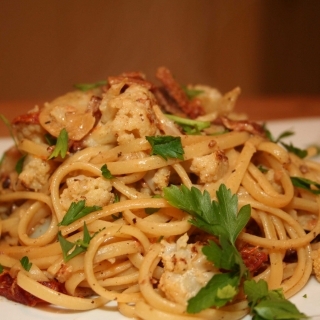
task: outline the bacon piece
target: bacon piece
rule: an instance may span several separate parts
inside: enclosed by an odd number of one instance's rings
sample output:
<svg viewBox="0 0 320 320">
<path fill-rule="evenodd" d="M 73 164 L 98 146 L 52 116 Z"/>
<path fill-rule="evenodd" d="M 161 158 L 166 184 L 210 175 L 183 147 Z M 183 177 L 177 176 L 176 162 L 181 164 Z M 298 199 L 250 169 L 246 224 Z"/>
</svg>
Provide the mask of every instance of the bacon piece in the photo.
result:
<svg viewBox="0 0 320 320">
<path fill-rule="evenodd" d="M 262 136 L 265 136 L 265 132 L 262 126 L 263 125 L 258 124 L 258 123 L 246 120 L 240 120 L 238 121 L 232 120 L 226 117 L 221 117 L 217 119 L 216 118 L 215 124 L 221 124 L 228 129 L 234 131 L 244 131 Z"/>
<path fill-rule="evenodd" d="M 261 251 L 259 247 L 252 247 L 248 245 L 245 245 L 240 251 L 243 260 L 250 272 L 254 272 L 258 270 L 263 264 L 265 262 L 268 260 L 268 256 L 265 252 Z"/>
<path fill-rule="evenodd" d="M 156 76 L 163 84 L 168 93 L 175 101 L 184 113 L 189 117 L 193 119 L 199 116 L 204 114 L 205 112 L 201 104 L 200 100 L 194 99 L 190 102 L 186 94 L 174 78 L 169 70 L 165 67 L 159 67 L 156 73 Z"/>
<path fill-rule="evenodd" d="M 12 120 L 12 124 L 24 123 L 25 124 L 39 124 L 39 112 L 32 112 L 28 113 L 21 115 L 18 116 Z"/>
<path fill-rule="evenodd" d="M 0 295 L 3 296 L 9 300 L 22 304 L 33 307 L 40 303 L 48 303 L 43 300 L 31 294 L 25 290 L 18 286 L 16 279 L 12 277 L 8 272 L 4 271 L 0 276 Z M 62 293 L 66 293 L 64 285 L 55 280 L 46 281 L 40 282 L 43 285 L 51 289 Z"/>
</svg>

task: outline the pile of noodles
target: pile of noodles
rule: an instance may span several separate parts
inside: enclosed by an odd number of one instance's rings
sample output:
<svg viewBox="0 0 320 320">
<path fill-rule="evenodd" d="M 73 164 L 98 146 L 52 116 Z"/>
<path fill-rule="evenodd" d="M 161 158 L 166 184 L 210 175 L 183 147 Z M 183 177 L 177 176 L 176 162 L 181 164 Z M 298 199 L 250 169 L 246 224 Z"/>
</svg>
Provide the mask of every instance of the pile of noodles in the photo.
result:
<svg viewBox="0 0 320 320">
<path fill-rule="evenodd" d="M 291 177 L 302 177 L 320 183 L 320 164 L 311 160 L 312 150 L 302 159 L 266 137 L 263 130 L 255 130 L 258 126 L 235 114 L 232 108 L 239 92 L 235 90 L 225 96 L 219 95 L 215 98 L 215 105 L 204 114 L 195 115 L 194 120 L 210 121 L 209 127 L 193 135 L 187 134 L 164 114 L 169 113 L 161 106 L 152 88 L 148 88 L 135 77 L 126 76 L 118 79 L 105 87 L 84 92 L 76 91 L 79 96 L 100 96 L 100 118 L 95 116 L 93 127 L 88 134 L 73 141 L 66 156 L 48 159 L 53 149 L 48 143 L 34 139 L 23 131 L 30 126 L 38 126 L 43 131 L 53 133 L 59 126 L 50 132 L 50 127 L 58 124 L 47 123 L 45 127 L 38 121 L 16 121 L 15 136 L 17 145 L 6 154 L 9 160 L 17 148 L 22 155 L 31 155 L 53 165 L 50 175 L 37 191 L 19 183 L 19 174 L 14 175 L 5 165 L 4 157 L 1 171 L 2 187 L 0 197 L 1 214 L 0 227 L 0 264 L 22 289 L 41 300 L 53 305 L 74 310 L 91 310 L 115 301 L 119 311 L 125 316 L 146 319 L 238 319 L 248 313 L 247 302 L 241 293 L 232 303 L 218 309 L 212 308 L 193 315 L 186 313 L 186 303 L 180 303 L 169 298 L 158 286 L 164 267 L 160 257 L 165 243 L 173 243 L 184 234 L 205 241 L 208 237 L 194 228 L 189 222 L 190 215 L 172 206 L 162 197 L 163 193 L 161 188 L 172 184 L 198 187 L 201 191 L 207 190 L 215 200 L 217 188 L 223 183 L 238 197 L 239 207 L 249 203 L 251 207 L 251 222 L 240 235 L 238 240 L 239 250 L 248 247 L 266 254 L 268 259 L 252 272 L 254 279 L 265 279 L 270 289 L 281 288 L 288 299 L 303 288 L 313 272 L 318 245 L 315 240 L 320 231 L 319 208 L 319 196 L 293 186 Z M 158 155 L 151 155 L 151 146 L 142 134 L 133 134 L 128 141 L 116 135 L 108 142 L 91 144 L 83 141 L 98 128 L 105 116 L 103 103 L 112 103 L 112 98 L 105 102 L 105 97 L 116 87 L 118 91 L 115 95 L 119 97 L 127 92 L 128 88 L 147 91 L 151 102 L 146 108 L 151 112 L 156 130 L 155 135 L 179 136 L 184 150 L 183 160 L 175 158 L 165 159 Z M 113 177 L 108 180 L 109 188 L 102 196 L 111 198 L 107 204 L 66 226 L 59 225 L 66 212 L 62 197 L 68 179 L 103 178 L 101 168 L 105 164 Z M 72 243 L 83 239 L 84 223 L 93 237 L 85 251 L 66 262 L 63 256 L 57 233 Z M 196 171 L 189 168 L 209 155 L 214 155 L 211 165 L 215 176 L 207 178 L 205 174 L 208 164 Z M 165 184 L 154 188 L 156 174 L 161 172 L 167 172 Z M 20 260 L 26 256 L 32 264 L 30 271 L 23 269 Z M 79 124 L 75 121 L 66 127 L 70 137 L 76 129 Z M 63 285 L 63 290 L 57 290 L 46 284 L 53 280 Z M 81 197 L 74 197 L 74 201 L 91 199 L 84 192 Z M 113 115 L 103 123 L 110 123 L 116 119 Z M 148 208 L 155 209 L 152 214 L 145 213 Z M 3 186 L 10 177 L 11 186 Z M 39 114 L 39 110 L 33 110 L 32 115 Z M 209 97 L 203 94 L 203 103 Z"/>
</svg>

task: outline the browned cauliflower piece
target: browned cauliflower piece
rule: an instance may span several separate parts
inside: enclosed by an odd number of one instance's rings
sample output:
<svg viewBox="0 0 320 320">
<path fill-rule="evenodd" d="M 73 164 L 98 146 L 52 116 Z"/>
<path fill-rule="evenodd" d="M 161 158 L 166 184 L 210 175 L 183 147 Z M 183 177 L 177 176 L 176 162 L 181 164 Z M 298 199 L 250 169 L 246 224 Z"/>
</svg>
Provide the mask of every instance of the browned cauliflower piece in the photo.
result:
<svg viewBox="0 0 320 320">
<path fill-rule="evenodd" d="M 170 177 L 171 169 L 167 166 L 156 170 L 149 171 L 145 176 L 144 179 L 149 187 L 152 191 L 154 193 L 161 193 L 162 189 L 168 186 Z"/>
<path fill-rule="evenodd" d="M 19 175 L 19 180 L 21 181 L 22 185 L 29 189 L 36 191 L 40 191 L 48 182 L 49 178 L 53 172 L 57 165 L 53 162 L 44 160 L 35 156 L 28 154 L 23 163 L 23 167 L 22 171 Z"/>
<path fill-rule="evenodd" d="M 104 95 L 102 101 L 99 107 L 102 115 L 100 121 L 91 133 L 83 141 L 84 145 L 89 146 L 102 145 L 110 143 L 118 143 L 119 145 L 129 143 L 137 138 L 143 138 L 146 136 L 159 134 L 159 130 L 157 126 L 157 119 L 152 108 L 156 101 L 152 93 L 146 87 L 136 84 L 132 84 L 122 92 L 121 89 L 125 84 L 114 84 Z"/>
<path fill-rule="evenodd" d="M 224 152 L 220 150 L 217 150 L 212 153 L 204 156 L 194 158 L 190 167 L 190 170 L 194 173 L 198 175 L 201 183 L 208 183 L 216 181 L 222 178 L 227 171 L 229 166 L 228 158 L 226 156 Z"/>
<path fill-rule="evenodd" d="M 188 238 L 187 234 L 183 234 L 176 242 L 170 243 L 164 240 L 161 241 L 162 249 L 160 255 L 164 267 L 164 271 L 160 279 L 159 288 L 169 300 L 173 301 L 182 305 L 186 306 L 189 299 L 197 294 L 199 290 L 207 284 L 207 283 L 218 270 L 214 268 L 213 264 L 207 260 L 206 256 L 202 252 L 202 245 L 198 243 L 191 244 L 187 244 Z"/>
<path fill-rule="evenodd" d="M 200 100 L 207 114 L 214 112 L 217 112 L 218 115 L 220 115 L 232 112 L 236 101 L 241 91 L 238 87 L 230 91 L 223 95 L 215 88 L 205 85 L 201 85 L 199 84 L 194 86 L 190 85 L 188 87 L 189 89 L 196 90 L 201 93 L 195 97 Z"/>
<path fill-rule="evenodd" d="M 313 272 L 317 280 L 320 282 L 320 248 L 319 248 L 316 250 L 312 251 L 312 255 L 311 255 L 313 263 Z"/>
<path fill-rule="evenodd" d="M 61 195 L 60 201 L 63 208 L 67 211 L 69 208 L 72 202 L 78 202 L 82 200 L 86 200 L 86 206 L 104 206 L 109 204 L 114 201 L 114 194 L 110 191 L 112 191 L 112 185 L 110 181 L 101 177 L 94 178 L 82 175 L 77 176 L 68 178 L 66 181 L 66 187 L 63 191 Z"/>
</svg>

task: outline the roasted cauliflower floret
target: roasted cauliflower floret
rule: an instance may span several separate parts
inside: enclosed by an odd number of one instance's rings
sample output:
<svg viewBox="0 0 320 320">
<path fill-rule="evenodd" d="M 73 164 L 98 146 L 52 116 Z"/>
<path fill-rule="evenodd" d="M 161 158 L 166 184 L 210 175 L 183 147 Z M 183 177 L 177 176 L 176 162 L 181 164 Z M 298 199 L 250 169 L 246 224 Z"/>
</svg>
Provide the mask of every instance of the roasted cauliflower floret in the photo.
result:
<svg viewBox="0 0 320 320">
<path fill-rule="evenodd" d="M 220 150 L 217 150 L 212 153 L 204 156 L 194 158 L 190 167 L 190 170 L 194 173 L 198 175 L 201 183 L 208 183 L 216 181 L 222 178 L 227 171 L 229 166 L 228 158 L 226 156 L 224 152 Z"/>
<path fill-rule="evenodd" d="M 114 196 L 112 192 L 112 186 L 110 181 L 101 177 L 93 178 L 95 177 L 89 177 L 82 175 L 73 177 L 66 179 L 66 187 L 63 191 L 61 195 L 60 201 L 63 208 L 67 211 L 69 208 L 72 202 L 78 202 L 82 200 L 86 200 L 86 206 L 104 206 L 109 204 L 114 201 Z"/>
<path fill-rule="evenodd" d="M 197 294 L 199 290 L 207 284 L 207 283 L 218 270 L 214 268 L 213 264 L 209 262 L 202 252 L 202 245 L 198 243 L 191 244 L 187 244 L 188 236 L 185 234 L 178 239 L 176 243 L 170 243 L 164 240 L 161 241 L 162 249 L 160 256 L 164 267 L 164 271 L 160 279 L 159 288 L 169 300 L 173 301 L 182 305 L 186 306 L 189 299 Z"/>
<path fill-rule="evenodd" d="M 146 88 L 137 84 L 131 84 L 123 93 L 121 89 L 126 86 L 126 83 L 113 85 L 104 95 L 99 108 L 102 115 L 100 121 L 89 136 L 84 139 L 84 144 L 87 146 L 101 145 L 111 143 L 125 144 L 130 142 L 137 138 L 143 138 L 146 136 L 159 134 L 159 130 L 157 126 L 157 119 L 152 108 L 156 103 L 155 99 L 152 93 Z"/>
<path fill-rule="evenodd" d="M 195 97 L 200 100 L 202 105 L 205 110 L 207 114 L 215 112 L 219 115 L 230 113 L 233 109 L 236 101 L 238 97 L 241 92 L 240 88 L 236 88 L 227 93 L 223 95 L 216 89 L 209 86 L 199 84 L 199 85 L 189 86 L 187 87 L 193 90 L 196 90 L 200 93 Z"/>
<path fill-rule="evenodd" d="M 171 172 L 169 167 L 164 167 L 157 170 L 153 170 L 148 172 L 145 176 L 144 179 L 149 187 L 152 191 L 154 193 L 161 193 L 162 189 L 168 186 Z"/>
<path fill-rule="evenodd" d="M 155 174 L 153 179 L 156 191 L 159 191 L 168 186 L 169 182 L 170 174 L 170 168 L 168 167 L 164 167 L 159 169 L 158 169 Z"/>
<path fill-rule="evenodd" d="M 44 160 L 35 156 L 28 154 L 23 163 L 23 168 L 21 173 L 20 173 L 18 178 L 25 187 L 32 190 L 37 191 L 41 190 L 48 182 L 49 178 L 56 167 L 56 164 L 53 162 Z"/>
<path fill-rule="evenodd" d="M 313 263 L 313 271 L 317 280 L 320 282 L 320 247 L 319 249 L 312 251 L 312 255 L 311 255 Z"/>
<path fill-rule="evenodd" d="M 111 124 L 111 130 L 117 138 L 117 142 L 121 145 L 132 141 L 137 138 L 144 138 L 145 136 L 156 135 L 158 131 L 158 129 L 155 123 L 156 119 L 152 107 L 155 102 L 153 97 L 147 89 L 138 85 L 134 85 L 130 87 L 122 94 L 110 102 L 110 107 L 118 110 Z"/>
</svg>

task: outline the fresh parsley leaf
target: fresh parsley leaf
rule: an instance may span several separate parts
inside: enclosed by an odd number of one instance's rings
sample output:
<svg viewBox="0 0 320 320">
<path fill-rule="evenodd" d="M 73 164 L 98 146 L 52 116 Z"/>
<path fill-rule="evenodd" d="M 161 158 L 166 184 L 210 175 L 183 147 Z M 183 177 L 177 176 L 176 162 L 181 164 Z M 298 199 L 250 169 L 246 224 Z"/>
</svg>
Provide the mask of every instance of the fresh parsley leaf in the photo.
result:
<svg viewBox="0 0 320 320">
<path fill-rule="evenodd" d="M 235 275 L 231 273 L 221 273 L 213 276 L 209 281 L 206 286 L 200 289 L 196 296 L 192 298 L 188 301 L 187 312 L 190 313 L 196 313 L 213 306 L 220 307 L 224 306 L 228 302 L 232 300 L 238 292 L 239 282 L 240 281 L 239 276 Z"/>
<path fill-rule="evenodd" d="M 291 136 L 295 134 L 294 132 L 289 130 L 285 131 L 282 133 L 276 138 L 274 137 L 268 128 L 267 129 L 265 122 L 263 125 L 263 128 L 265 132 L 267 138 L 271 141 L 275 143 L 277 143 L 281 140 L 287 137 Z"/>
<path fill-rule="evenodd" d="M 101 172 L 103 177 L 106 179 L 111 179 L 115 177 L 111 174 L 111 173 L 107 167 L 107 166 L 105 163 L 101 168 Z"/>
<path fill-rule="evenodd" d="M 90 234 L 87 228 L 86 223 L 84 223 L 83 234 L 83 239 L 79 240 L 74 243 L 71 242 L 67 240 L 62 236 L 61 232 L 58 233 L 58 240 L 60 244 L 62 250 L 63 256 L 64 261 L 67 262 L 76 256 L 86 251 L 92 238 L 96 235 L 96 233 L 92 236 L 90 236 Z"/>
<path fill-rule="evenodd" d="M 242 264 L 242 259 L 240 254 L 236 248 L 226 239 L 223 237 L 219 237 L 220 246 L 213 241 L 209 241 L 209 245 L 203 246 L 202 251 L 207 258 L 207 260 L 211 261 L 217 268 L 225 270 L 234 271 L 238 271 L 240 266 L 244 268 L 246 267 Z"/>
<path fill-rule="evenodd" d="M 33 263 L 29 262 L 29 258 L 26 256 L 24 256 L 20 261 L 21 264 L 23 268 L 27 271 L 29 271 L 31 269 L 32 265 L 32 264 Z"/>
<path fill-rule="evenodd" d="M 276 301 L 265 300 L 261 302 L 254 308 L 253 313 L 253 320 L 259 319 L 274 320 L 279 319 L 283 320 L 286 319 L 290 320 L 295 319 L 307 319 L 306 315 L 300 313 L 296 306 L 288 300 L 282 299 L 284 300 Z"/>
<path fill-rule="evenodd" d="M 291 180 L 294 186 L 308 191 L 314 194 L 320 194 L 320 183 L 304 178 L 300 177 L 291 177 Z M 317 188 L 318 189 L 314 189 L 310 187 L 313 186 Z"/>
<path fill-rule="evenodd" d="M 279 143 L 280 142 L 285 149 L 289 152 L 296 154 L 298 157 L 302 158 L 306 157 L 308 153 L 307 150 L 301 149 L 294 146 L 293 145 L 292 143 L 288 144 L 285 143 L 281 141 L 283 139 L 290 136 L 294 135 L 294 132 L 292 131 L 285 131 L 282 133 L 276 138 L 274 138 L 270 131 L 267 129 L 265 124 L 264 123 L 263 127 L 266 135 L 269 140 L 275 143 Z"/>
<path fill-rule="evenodd" d="M 161 209 L 159 208 L 145 208 L 145 213 L 149 215 L 150 215 L 159 211 Z M 162 196 L 158 194 L 154 195 L 153 194 L 152 198 L 162 198 Z"/>
<path fill-rule="evenodd" d="M 195 89 L 188 88 L 187 86 L 183 86 L 182 88 L 183 90 L 186 94 L 189 100 L 193 100 L 192 99 L 205 92 L 203 90 Z"/>
<path fill-rule="evenodd" d="M 105 80 L 101 80 L 103 81 L 98 81 L 94 83 L 84 83 L 74 84 L 74 88 L 75 88 L 82 91 L 87 91 L 103 86 L 107 84 L 107 81 Z"/>
<path fill-rule="evenodd" d="M 2 265 L 0 263 L 0 274 L 3 273 L 4 269 Z"/>
<path fill-rule="evenodd" d="M 250 214 L 251 210 L 250 205 L 243 206 L 238 213 L 238 200 L 236 195 L 232 195 L 230 189 L 227 189 L 225 185 L 221 184 L 217 192 L 216 192 L 218 201 L 211 201 L 210 194 L 205 190 L 203 195 L 199 189 L 192 187 L 190 190 L 183 185 L 179 188 L 173 185 L 164 189 L 164 197 L 170 204 L 187 212 L 193 216 L 191 223 L 199 228 L 208 232 L 216 236 L 223 236 L 229 240 L 233 244 L 241 231 L 247 223 L 250 218 Z"/>
<path fill-rule="evenodd" d="M 184 152 L 181 141 L 181 137 L 165 136 L 146 136 L 147 141 L 149 142 L 152 148 L 151 153 L 151 155 L 158 155 L 162 157 L 162 158 L 166 160 L 169 158 L 176 158 L 181 160 L 185 160 L 183 156 Z"/>
<path fill-rule="evenodd" d="M 246 280 L 244 283 L 244 291 L 247 296 L 248 301 L 251 312 L 253 316 L 253 320 L 260 320 L 264 319 L 266 320 L 281 319 L 285 320 L 298 319 L 306 319 L 307 317 L 297 309 L 295 305 L 290 302 L 291 301 L 286 300 L 281 289 L 275 290 L 268 290 L 267 284 L 264 280 L 260 280 L 257 282 L 254 280 Z"/>
<path fill-rule="evenodd" d="M 78 202 L 72 202 L 68 210 L 62 220 L 58 225 L 61 226 L 66 226 L 79 219 L 87 215 L 92 212 L 97 211 L 102 209 L 102 207 L 98 206 L 85 206 L 85 200 L 81 200 Z"/>
<path fill-rule="evenodd" d="M 210 121 L 201 121 L 184 118 L 178 116 L 167 114 L 166 113 L 166 117 L 175 122 L 188 134 L 200 134 L 201 131 L 206 128 L 210 127 L 211 124 Z"/>
<path fill-rule="evenodd" d="M 263 173 L 269 172 L 267 171 L 270 170 L 262 165 L 259 165 L 257 168 Z"/>
<path fill-rule="evenodd" d="M 209 241 L 208 245 L 204 246 L 202 250 L 206 257 L 210 261 L 219 269 L 223 269 L 223 273 L 215 274 L 206 285 L 192 298 L 188 301 L 187 312 L 192 313 L 196 313 L 213 306 L 220 307 L 233 300 L 239 290 L 239 286 L 244 278 L 244 288 L 254 320 L 262 320 L 281 319 L 285 320 L 306 318 L 303 314 L 299 312 L 293 304 L 285 299 L 281 290 L 273 290 L 269 291 L 267 284 L 263 279 L 256 283 L 254 280 L 247 280 L 249 273 L 242 259 L 241 255 L 236 248 L 235 242 L 239 234 L 250 218 L 250 206 L 243 206 L 237 214 L 238 206 L 238 199 L 236 195 L 232 195 L 230 191 L 222 183 L 216 193 L 217 197 L 217 201 L 211 201 L 210 194 L 206 191 L 202 192 L 194 187 L 189 190 L 185 185 L 180 188 L 176 186 L 171 186 L 164 189 L 164 197 L 170 204 L 187 212 L 193 217 L 190 222 L 199 228 L 217 237 L 216 241 Z"/>
<path fill-rule="evenodd" d="M 68 150 L 68 133 L 66 129 L 64 127 L 60 132 L 55 146 L 53 151 L 49 157 L 48 159 L 51 159 L 59 156 L 60 154 L 61 158 L 65 158 L 66 155 Z"/>
<path fill-rule="evenodd" d="M 23 168 L 24 161 L 26 157 L 26 155 L 23 155 L 17 162 L 15 167 L 15 171 L 19 174 L 22 172 Z"/>
<path fill-rule="evenodd" d="M 55 145 L 57 143 L 57 139 L 55 137 L 48 133 L 47 132 L 44 136 L 45 139 L 48 145 L 51 146 Z"/>
<path fill-rule="evenodd" d="M 222 183 L 216 193 L 217 197 L 217 201 L 211 199 L 210 194 L 206 191 L 202 192 L 193 186 L 190 190 L 183 185 L 179 188 L 175 186 L 164 188 L 164 197 L 170 204 L 187 212 L 192 216 L 191 223 L 200 229 L 205 231 L 217 237 L 219 244 L 209 240 L 209 245 L 203 247 L 203 252 L 209 261 L 213 262 L 216 267 L 231 271 L 221 274 L 215 274 L 205 287 L 201 289 L 197 295 L 188 301 L 188 306 L 187 311 L 191 313 L 199 312 L 205 308 L 213 306 L 219 307 L 232 300 L 237 293 L 239 284 L 242 277 L 248 273 L 241 256 L 235 246 L 235 242 L 239 234 L 249 220 L 251 209 L 249 205 L 242 207 L 238 213 L 238 199 L 236 195 L 232 195 L 230 190 Z"/>
<path fill-rule="evenodd" d="M 291 144 L 293 143 L 287 144 L 286 144 L 282 142 L 281 143 L 285 148 L 287 151 L 292 153 L 296 155 L 300 158 L 304 158 L 306 157 L 308 153 L 307 150 L 301 149 L 296 147 Z"/>
</svg>

